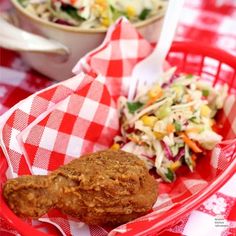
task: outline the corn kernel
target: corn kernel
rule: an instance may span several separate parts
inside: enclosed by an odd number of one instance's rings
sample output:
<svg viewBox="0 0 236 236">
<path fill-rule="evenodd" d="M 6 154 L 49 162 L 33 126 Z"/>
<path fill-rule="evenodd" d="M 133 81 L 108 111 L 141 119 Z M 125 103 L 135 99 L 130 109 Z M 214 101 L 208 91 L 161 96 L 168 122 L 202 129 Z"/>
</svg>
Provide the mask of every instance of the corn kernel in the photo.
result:
<svg viewBox="0 0 236 236">
<path fill-rule="evenodd" d="M 190 133 L 194 132 L 192 133 L 198 133 L 202 132 L 203 129 L 202 126 L 194 126 L 196 127 L 189 128 L 185 130 L 185 132 Z"/>
<path fill-rule="evenodd" d="M 107 5 L 107 1 L 105 0 L 96 0 L 95 3 L 104 7 Z"/>
<path fill-rule="evenodd" d="M 136 11 L 135 11 L 134 7 L 130 6 L 127 6 L 126 11 L 127 15 L 130 17 L 132 17 L 136 15 Z"/>
<path fill-rule="evenodd" d="M 177 161 L 175 162 L 170 165 L 170 169 L 173 171 L 175 171 L 181 166 L 181 162 L 179 161 Z"/>
<path fill-rule="evenodd" d="M 110 22 L 108 18 L 102 18 L 101 21 L 102 25 L 107 27 L 108 26 L 110 25 Z"/>
<path fill-rule="evenodd" d="M 114 143 L 111 147 L 110 149 L 115 150 L 119 150 L 120 149 L 120 145 L 118 143 Z"/>
<path fill-rule="evenodd" d="M 165 133 L 158 132 L 154 131 L 153 133 L 156 138 L 156 139 L 161 140 L 162 140 L 165 135 Z"/>
<path fill-rule="evenodd" d="M 108 5 L 107 1 L 97 0 L 94 2 L 96 3 L 92 5 L 92 7 L 93 11 L 97 12 L 98 15 L 102 15 L 102 17 L 104 17 L 104 13 L 106 14 L 106 18 L 107 17 L 109 9 L 109 5 Z"/>
<path fill-rule="evenodd" d="M 200 110 L 201 116 L 208 117 L 209 117 L 211 113 L 211 109 L 206 105 L 202 105 Z"/>
<path fill-rule="evenodd" d="M 158 119 L 154 116 L 150 116 L 144 115 L 145 116 L 141 117 L 141 120 L 145 126 L 153 127 L 155 123 L 157 120 Z"/>
<path fill-rule="evenodd" d="M 157 97 L 162 91 L 161 87 L 158 85 L 155 86 L 155 87 L 151 89 L 148 93 L 148 95 L 150 99 L 153 98 Z"/>
</svg>

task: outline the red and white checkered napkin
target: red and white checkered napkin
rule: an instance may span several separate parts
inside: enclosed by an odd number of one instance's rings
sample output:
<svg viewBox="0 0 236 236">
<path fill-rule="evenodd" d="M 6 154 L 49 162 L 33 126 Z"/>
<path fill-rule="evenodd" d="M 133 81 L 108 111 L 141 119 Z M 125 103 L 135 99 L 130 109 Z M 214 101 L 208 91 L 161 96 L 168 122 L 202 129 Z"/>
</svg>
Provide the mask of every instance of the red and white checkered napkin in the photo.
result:
<svg viewBox="0 0 236 236">
<path fill-rule="evenodd" d="M 82 75 L 78 75 L 64 83 L 57 84 L 45 89 L 30 96 L 26 99 L 17 104 L 7 112 L 1 117 L 0 125 L 0 129 L 2 134 L 1 139 L 2 148 L 9 164 L 9 167 L 13 176 L 32 173 L 31 167 L 29 161 L 26 159 L 22 150 L 22 147 L 18 141 L 18 137 L 23 130 L 30 126 L 34 122 L 42 117 L 45 112 L 52 110 L 54 106 L 70 95 L 78 89 L 94 80 L 88 76 Z"/>
<path fill-rule="evenodd" d="M 25 174 L 45 174 L 68 162 L 84 153 L 100 150 L 110 146 L 113 138 L 118 131 L 118 116 L 114 99 L 126 93 L 133 66 L 140 60 L 151 52 L 151 45 L 142 38 L 128 22 L 121 20 L 109 30 L 106 39 L 102 45 L 80 61 L 74 70 L 79 74 L 71 79 L 54 85 L 31 96 L 19 103 L 2 116 L 0 120 L 0 142 L 9 165 L 9 173 L 14 176 Z M 122 233 L 129 235 L 136 235 L 140 233 L 144 235 L 155 233 L 159 230 L 160 220 L 166 210 L 194 200 L 199 191 L 205 194 L 204 190 L 217 180 L 219 181 L 221 174 L 231 169 L 235 158 L 236 140 L 227 140 L 216 148 L 209 156 L 198 160 L 196 171 L 192 174 L 185 170 L 174 184 L 160 183 L 159 196 L 152 213 L 111 231 L 109 235 L 118 235 Z M 104 228 L 88 226 L 53 209 L 39 220 L 54 224 L 65 235 L 102 236 L 108 234 Z M 236 119 L 233 114 L 236 103 L 235 95 L 228 97 L 219 122 L 223 120 L 223 136 L 228 139 L 235 138 L 236 130 Z M 92 77 L 85 74 L 80 71 L 88 72 Z M 97 77 L 96 74 L 103 74 Z"/>
<path fill-rule="evenodd" d="M 116 98 L 122 94 L 126 95 L 128 90 L 130 77 L 132 72 L 133 67 L 140 61 L 150 54 L 152 50 L 151 44 L 140 35 L 137 31 L 125 18 L 121 18 L 119 21 L 108 30 L 107 34 L 102 44 L 98 48 L 93 51 L 89 53 L 77 63 L 77 65 L 73 69 L 73 71 L 76 75 L 82 71 L 92 75 L 96 74 L 100 74 L 106 77 L 106 84 L 112 96 Z"/>
<path fill-rule="evenodd" d="M 115 136 L 119 128 L 118 119 L 118 114 L 113 101 L 104 83 L 104 77 L 99 77 L 95 79 L 83 76 L 83 84 L 87 79 L 89 83 L 81 85 L 71 94 L 61 101 L 56 104 L 53 109 L 45 112 L 21 133 L 18 137 L 18 142 L 20 142 L 24 155 L 28 162 L 31 169 L 34 174 L 47 174 L 48 171 L 54 170 L 63 164 L 67 163 L 76 157 L 78 157 L 82 154 L 108 148 L 112 144 L 114 135 Z"/>
<path fill-rule="evenodd" d="M 112 143 L 113 137 L 117 134 L 118 128 L 118 116 L 115 104 L 106 87 L 104 77 L 98 77 L 95 79 L 82 73 L 73 78 L 48 88 L 32 95 L 15 106 L 1 118 L 1 131 L 2 135 L 1 144 L 5 155 L 7 159 L 10 170 L 8 177 L 14 177 L 24 174 L 45 174 L 78 157 L 82 154 L 108 148 Z M 78 220 L 70 218 L 55 210 L 50 212 L 40 220 L 53 223 L 66 235 L 76 235 L 79 231 L 85 235 L 105 235 L 105 230 L 99 227 L 89 227 L 80 223 L 80 226 Z M 96 234 L 91 233 L 96 231 Z"/>
</svg>

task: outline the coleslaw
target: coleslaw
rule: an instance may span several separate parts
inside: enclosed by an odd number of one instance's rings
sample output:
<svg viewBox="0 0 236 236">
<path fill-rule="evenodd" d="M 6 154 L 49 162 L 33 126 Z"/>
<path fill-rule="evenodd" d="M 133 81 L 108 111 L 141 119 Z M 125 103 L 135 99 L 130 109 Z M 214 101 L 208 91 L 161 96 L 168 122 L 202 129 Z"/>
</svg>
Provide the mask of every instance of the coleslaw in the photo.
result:
<svg viewBox="0 0 236 236">
<path fill-rule="evenodd" d="M 174 75 L 175 68 L 172 68 L 163 75 L 164 82 L 161 87 L 158 83 L 149 88 L 144 88 L 140 91 L 138 91 L 134 101 L 129 101 L 124 97 L 119 97 L 119 103 L 121 130 L 121 135 L 115 137 L 115 142 L 112 148 L 121 149 L 135 154 L 144 161 L 149 169 L 155 167 L 157 173 L 165 182 L 173 182 L 176 178 L 176 170 L 185 163 L 192 172 L 196 164 L 196 160 L 199 154 L 203 154 L 205 150 L 211 150 L 222 140 L 222 136 L 216 133 L 213 128 L 215 123 L 214 118 L 218 110 L 222 108 L 229 88 L 226 84 L 219 89 L 213 88 L 211 84 L 201 80 L 198 76 L 187 74 Z"/>
<path fill-rule="evenodd" d="M 120 0 L 18 0 L 21 5 L 29 12 L 45 20 L 52 22 L 71 26 L 75 26 L 83 28 L 106 28 L 109 26 L 117 19 L 121 16 L 125 16 L 133 23 L 137 22 L 142 21 L 155 15 L 159 12 L 163 10 L 166 4 L 166 0 L 132 0 L 128 1 Z"/>
</svg>

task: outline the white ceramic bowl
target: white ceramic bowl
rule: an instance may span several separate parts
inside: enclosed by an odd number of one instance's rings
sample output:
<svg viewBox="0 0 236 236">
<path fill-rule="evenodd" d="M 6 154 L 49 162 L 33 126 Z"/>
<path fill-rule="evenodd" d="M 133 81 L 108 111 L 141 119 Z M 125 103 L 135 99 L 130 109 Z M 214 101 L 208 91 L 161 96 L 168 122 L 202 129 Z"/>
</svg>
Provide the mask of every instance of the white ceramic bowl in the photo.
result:
<svg viewBox="0 0 236 236">
<path fill-rule="evenodd" d="M 35 16 L 26 11 L 18 2 L 17 0 L 11 0 L 16 13 L 17 23 L 17 28 L 11 25 L 6 22 L 0 21 L 0 46 L 10 49 L 20 51 L 23 58 L 30 66 L 39 72 L 51 78 L 59 81 L 69 78 L 72 74 L 71 70 L 78 60 L 88 52 L 100 45 L 105 36 L 106 30 L 102 29 L 81 29 L 76 27 L 66 26 L 46 21 Z M 144 21 L 135 24 L 139 32 L 149 41 L 156 41 L 159 34 L 165 9 L 163 8 L 157 15 Z"/>
</svg>

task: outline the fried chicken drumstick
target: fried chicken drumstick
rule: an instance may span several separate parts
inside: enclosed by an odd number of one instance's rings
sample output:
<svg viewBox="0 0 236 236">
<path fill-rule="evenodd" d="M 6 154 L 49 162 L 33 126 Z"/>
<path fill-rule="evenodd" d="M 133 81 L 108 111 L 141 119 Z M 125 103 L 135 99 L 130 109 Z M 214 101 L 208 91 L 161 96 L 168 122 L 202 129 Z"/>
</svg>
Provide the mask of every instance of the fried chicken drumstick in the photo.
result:
<svg viewBox="0 0 236 236">
<path fill-rule="evenodd" d="M 141 216 L 151 209 L 157 198 L 157 183 L 154 178 L 150 175 L 144 163 L 133 154 L 122 151 L 105 150 L 80 157 L 52 172 L 47 176 L 22 176 L 18 178 L 8 180 L 4 186 L 3 194 L 10 208 L 19 216 L 24 217 L 36 218 L 41 216 L 48 212 L 51 208 L 56 208 L 69 215 L 76 217 L 86 223 L 96 225 L 106 225 L 104 224 L 117 225 L 122 224 Z"/>
</svg>

